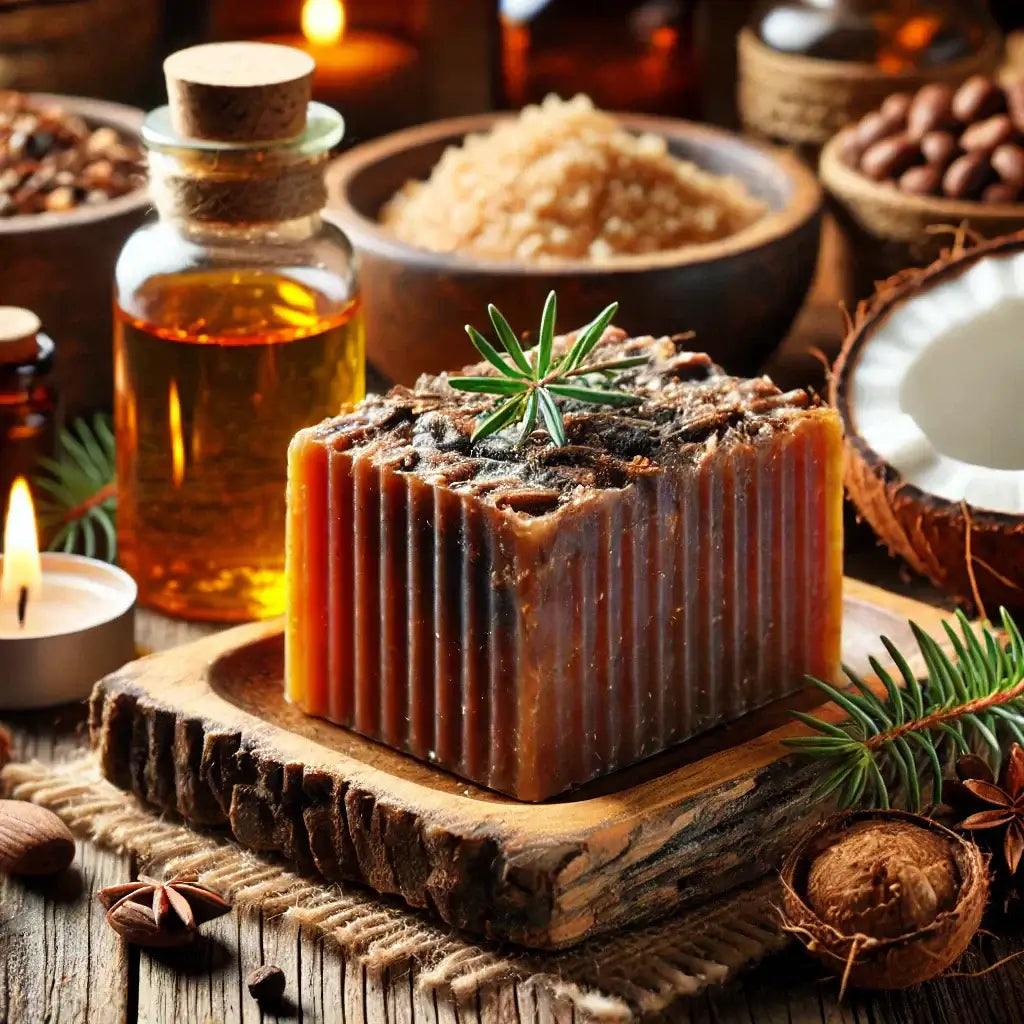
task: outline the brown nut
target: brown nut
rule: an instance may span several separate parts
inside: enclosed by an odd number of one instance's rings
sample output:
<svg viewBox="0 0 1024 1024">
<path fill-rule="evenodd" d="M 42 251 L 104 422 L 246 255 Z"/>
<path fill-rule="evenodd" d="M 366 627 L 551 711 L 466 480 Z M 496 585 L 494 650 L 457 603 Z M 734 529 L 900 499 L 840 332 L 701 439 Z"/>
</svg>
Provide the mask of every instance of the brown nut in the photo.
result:
<svg viewBox="0 0 1024 1024">
<path fill-rule="evenodd" d="M 962 134 L 960 141 L 962 148 L 968 151 L 979 151 L 990 152 L 998 146 L 1012 139 L 1014 132 L 1012 121 L 1007 114 L 998 114 L 969 125 Z"/>
<path fill-rule="evenodd" d="M 948 85 L 934 83 L 922 87 L 913 98 L 907 114 L 907 132 L 913 138 L 918 139 L 927 133 L 950 125 L 953 120 L 952 109 L 953 91 Z"/>
<path fill-rule="evenodd" d="M 852 133 L 855 145 L 864 150 L 892 133 L 893 127 L 889 120 L 878 110 L 866 114 L 857 124 Z"/>
<path fill-rule="evenodd" d="M 897 176 L 909 167 L 919 158 L 920 152 L 919 147 L 906 135 L 897 135 L 882 140 L 869 147 L 862 156 L 860 166 L 863 173 L 873 180 L 880 181 Z"/>
<path fill-rule="evenodd" d="M 260 1003 L 273 1004 L 278 1002 L 284 994 L 286 983 L 285 976 L 281 968 L 275 965 L 261 965 L 248 975 L 246 982 L 250 995 Z"/>
<path fill-rule="evenodd" d="M 957 119 L 964 123 L 971 123 L 999 112 L 1004 102 L 1003 94 L 996 83 L 989 76 L 978 74 L 967 79 L 956 91 L 952 100 L 952 112 Z"/>
<path fill-rule="evenodd" d="M 985 187 L 981 197 L 983 202 L 997 204 L 1012 204 L 1018 201 L 1020 194 L 1020 187 L 1006 182 L 998 182 Z"/>
<path fill-rule="evenodd" d="M 920 141 L 920 147 L 925 160 L 930 164 L 944 168 L 950 163 L 958 151 L 958 144 L 956 139 L 951 133 L 943 131 L 932 131 L 925 134 Z"/>
<path fill-rule="evenodd" d="M 1019 187 L 1024 186 L 1024 147 L 1013 144 L 1004 144 L 996 148 L 990 157 L 990 161 L 993 168 L 1003 182 Z"/>
<path fill-rule="evenodd" d="M 1024 78 L 1004 85 L 1003 89 L 1006 100 L 1008 113 L 1015 128 L 1018 132 L 1024 132 Z"/>
<path fill-rule="evenodd" d="M 964 154 L 953 162 L 944 174 L 942 185 L 945 196 L 961 199 L 976 197 L 989 179 L 992 173 L 991 166 L 986 154 L 979 152 Z"/>
<path fill-rule="evenodd" d="M 935 165 L 927 164 L 909 168 L 899 177 L 898 186 L 904 192 L 917 195 L 929 195 L 936 194 L 940 191 L 943 177 L 943 171 L 941 167 Z"/>
<path fill-rule="evenodd" d="M 905 93 L 893 93 L 884 100 L 879 109 L 883 117 L 896 128 L 901 128 L 905 126 L 907 118 L 913 99 L 912 95 Z"/>
<path fill-rule="evenodd" d="M 55 874 L 70 866 L 75 854 L 75 841 L 69 829 L 56 814 L 36 804 L 15 800 L 0 800 L 0 872 L 17 875 L 36 876 Z"/>
</svg>

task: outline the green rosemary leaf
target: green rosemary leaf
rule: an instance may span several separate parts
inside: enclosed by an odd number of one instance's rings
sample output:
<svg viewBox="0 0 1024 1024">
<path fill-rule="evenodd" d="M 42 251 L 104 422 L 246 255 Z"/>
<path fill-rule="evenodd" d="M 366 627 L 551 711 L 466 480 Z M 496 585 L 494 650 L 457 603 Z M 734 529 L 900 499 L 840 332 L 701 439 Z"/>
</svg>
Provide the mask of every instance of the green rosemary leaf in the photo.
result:
<svg viewBox="0 0 1024 1024">
<path fill-rule="evenodd" d="M 849 777 L 844 787 L 839 806 L 839 810 L 847 810 L 855 806 L 862 796 L 867 780 L 867 770 L 864 762 L 859 762 Z"/>
<path fill-rule="evenodd" d="M 874 692 L 858 674 L 846 666 L 845 671 L 849 680 L 862 697 L 863 702 L 862 709 L 867 715 L 871 716 L 886 729 L 892 728 L 895 724 L 886 707 Z"/>
<path fill-rule="evenodd" d="M 552 351 L 557 311 L 557 301 L 555 291 L 550 291 L 543 309 L 539 333 L 536 374 L 536 378 L 540 379 L 546 376 L 551 368 Z"/>
<path fill-rule="evenodd" d="M 874 759 L 869 759 L 866 763 L 875 783 L 875 790 L 879 806 L 885 809 L 890 808 L 890 800 L 887 786 L 879 768 Z"/>
<path fill-rule="evenodd" d="M 1012 652 L 1014 666 L 1018 672 L 1024 671 L 1024 640 L 1019 629 L 1005 607 L 1000 607 L 1000 616 L 1004 632 L 1008 635 L 1010 648 Z"/>
<path fill-rule="evenodd" d="M 613 302 L 606 307 L 582 330 L 565 358 L 563 364 L 564 370 L 572 370 L 581 366 L 583 362 L 597 344 L 618 310 L 618 302 Z"/>
<path fill-rule="evenodd" d="M 488 313 L 493 326 L 499 339 L 512 358 L 515 364 L 526 375 L 532 377 L 533 371 L 517 337 L 505 318 L 493 304 L 488 304 Z"/>
<path fill-rule="evenodd" d="M 478 422 L 471 437 L 471 441 L 477 441 L 493 434 L 519 419 L 523 404 L 523 399 L 521 395 L 516 395 L 502 403 L 493 411 Z"/>
<path fill-rule="evenodd" d="M 851 741 L 851 735 L 839 726 L 803 712 L 797 711 L 791 711 L 792 716 L 814 730 L 836 738 L 841 738 L 845 741 Z M 796 742 L 795 738 L 782 741 L 787 745 L 792 745 Z"/>
<path fill-rule="evenodd" d="M 864 731 L 867 736 L 881 731 L 878 726 L 865 711 L 861 708 L 844 692 L 826 684 L 819 684 L 823 691 L 827 685 L 832 701 L 844 709 Z M 844 669 L 848 676 L 852 676 L 848 669 Z"/>
<path fill-rule="evenodd" d="M 526 403 L 526 407 L 522 422 L 522 427 L 519 440 L 520 444 L 524 443 L 529 437 L 535 429 L 538 411 L 538 399 L 536 389 L 530 393 Z"/>
<path fill-rule="evenodd" d="M 922 805 L 921 793 L 916 762 L 914 755 L 906 739 L 901 736 L 893 740 L 892 747 L 895 755 L 906 768 L 906 779 L 903 784 L 908 809 L 918 813 Z"/>
<path fill-rule="evenodd" d="M 567 440 L 561 415 L 547 390 L 539 387 L 535 392 L 538 397 L 540 411 L 547 429 L 556 445 L 560 447 L 564 446 Z"/>
<path fill-rule="evenodd" d="M 1002 752 L 998 739 L 988 726 L 978 714 L 966 714 L 959 720 L 972 727 L 992 753 L 996 765 L 1001 760 Z"/>
<path fill-rule="evenodd" d="M 818 787 L 816 796 L 822 801 L 844 787 L 857 768 L 858 762 L 839 768 Z"/>
<path fill-rule="evenodd" d="M 960 752 L 966 754 L 972 752 L 969 744 L 964 737 L 960 728 L 957 728 L 958 722 L 956 725 L 945 722 L 941 722 L 937 724 L 936 728 L 950 737 Z"/>
<path fill-rule="evenodd" d="M 524 393 L 530 387 L 525 380 L 496 377 L 452 377 L 448 379 L 448 384 L 455 389 L 467 392 L 501 395 L 515 395 Z"/>
<path fill-rule="evenodd" d="M 115 558 L 117 549 L 116 534 L 111 517 L 102 513 L 98 506 L 94 506 L 90 513 L 90 517 L 95 527 L 99 529 L 105 536 L 107 555 L 107 560 L 112 562 Z"/>
<path fill-rule="evenodd" d="M 1020 713 L 1016 713 L 1007 707 L 993 707 L 992 712 L 1003 724 L 1004 728 L 1009 731 L 1016 742 L 1024 746 L 1024 720 Z"/>
<path fill-rule="evenodd" d="M 587 403 L 624 406 L 641 404 L 642 399 L 638 396 L 626 393 L 567 384 L 559 384 L 553 383 L 546 386 L 546 390 L 556 395 Z"/>
<path fill-rule="evenodd" d="M 842 738 L 831 736 L 814 735 L 816 736 L 801 736 L 788 738 L 784 741 L 787 746 L 801 751 L 834 754 L 848 751 L 852 745 L 860 746 L 859 742 L 852 739 L 847 735 Z"/>
<path fill-rule="evenodd" d="M 916 718 L 924 717 L 924 699 L 922 690 L 918 681 L 907 660 L 888 637 L 882 636 L 880 640 L 892 660 L 897 667 L 904 681 L 905 693 L 909 695 L 912 702 L 911 711 L 911 717 Z"/>
<path fill-rule="evenodd" d="M 507 363 L 481 333 L 467 323 L 465 329 L 477 351 L 493 366 L 506 377 L 521 380 L 526 378 L 526 374 Z"/>
<path fill-rule="evenodd" d="M 891 675 L 874 656 L 869 656 L 869 664 L 873 672 L 886 688 L 888 704 L 892 711 L 892 720 L 895 725 L 902 725 L 906 720 L 906 704 L 900 691 Z"/>
<path fill-rule="evenodd" d="M 942 800 L 943 770 L 935 746 L 926 737 L 916 732 L 910 732 L 906 734 L 908 740 L 916 744 L 923 752 L 931 767 L 933 780 L 933 802 L 937 804 Z"/>
<path fill-rule="evenodd" d="M 74 431 L 77 435 L 86 453 L 87 457 L 92 464 L 101 469 L 104 481 L 108 481 L 114 470 L 113 457 L 113 451 L 111 447 L 104 449 L 87 421 L 80 417 L 74 421 Z"/>
<path fill-rule="evenodd" d="M 88 482 L 100 488 L 106 481 L 102 467 L 91 458 L 87 450 L 72 431 L 66 431 L 62 439 L 64 448 L 72 458 L 79 474 Z"/>
<path fill-rule="evenodd" d="M 586 365 L 567 372 L 563 375 L 568 378 L 593 373 L 598 373 L 608 376 L 614 376 L 614 372 L 639 366 L 646 364 L 650 361 L 648 356 L 637 356 L 610 360 Z"/>
</svg>

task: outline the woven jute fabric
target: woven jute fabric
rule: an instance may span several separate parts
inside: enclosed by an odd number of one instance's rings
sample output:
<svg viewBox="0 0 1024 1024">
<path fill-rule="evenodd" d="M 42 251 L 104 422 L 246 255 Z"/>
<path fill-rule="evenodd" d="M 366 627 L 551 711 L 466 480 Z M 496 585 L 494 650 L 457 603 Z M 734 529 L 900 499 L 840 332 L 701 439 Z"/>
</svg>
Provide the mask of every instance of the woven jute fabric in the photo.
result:
<svg viewBox="0 0 1024 1024">
<path fill-rule="evenodd" d="M 738 44 L 739 77 L 738 96 L 740 115 L 746 128 L 769 138 L 798 145 L 820 147 L 841 128 L 879 106 L 886 96 L 897 91 L 911 92 L 930 81 L 959 82 L 976 73 L 992 73 L 999 67 L 1003 42 L 996 36 L 989 37 L 975 53 L 961 60 L 929 68 L 924 72 L 885 74 L 870 64 L 826 60 L 780 52 L 765 45 L 750 28 L 741 31 Z"/>
<path fill-rule="evenodd" d="M 365 889 L 315 881 L 243 849 L 222 836 L 198 833 L 178 822 L 162 818 L 101 778 L 94 756 L 88 754 L 57 766 L 33 762 L 8 765 L 0 774 L 0 790 L 13 798 L 29 800 L 54 810 L 76 834 L 108 849 L 133 855 L 142 870 L 155 875 L 195 871 L 203 883 L 224 892 L 237 907 L 260 907 L 266 917 L 287 915 L 337 945 L 347 957 L 372 970 L 416 967 L 417 985 L 458 1001 L 471 1000 L 486 986 L 516 981 L 543 988 L 551 999 L 572 1009 L 578 1021 L 627 1023 L 664 1010 L 674 1002 L 726 981 L 747 965 L 786 945 L 775 914 L 778 880 L 774 878 L 669 920 L 591 941 L 567 952 L 544 954 L 519 951 L 454 935 L 421 914 L 380 900 Z"/>
</svg>

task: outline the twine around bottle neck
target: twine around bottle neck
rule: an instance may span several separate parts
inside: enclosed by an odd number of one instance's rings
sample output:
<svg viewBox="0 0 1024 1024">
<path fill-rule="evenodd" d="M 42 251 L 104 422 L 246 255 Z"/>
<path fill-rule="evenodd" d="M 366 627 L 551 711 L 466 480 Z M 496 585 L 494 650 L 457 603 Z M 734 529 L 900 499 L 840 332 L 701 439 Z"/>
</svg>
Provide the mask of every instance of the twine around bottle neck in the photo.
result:
<svg viewBox="0 0 1024 1024">
<path fill-rule="evenodd" d="M 195 156 L 150 151 L 149 163 L 151 199 L 162 219 L 231 225 L 269 223 L 299 219 L 320 212 L 326 204 L 327 194 L 323 171 L 326 156 L 289 160 L 278 157 L 232 154 L 220 157 L 207 153 Z"/>
</svg>

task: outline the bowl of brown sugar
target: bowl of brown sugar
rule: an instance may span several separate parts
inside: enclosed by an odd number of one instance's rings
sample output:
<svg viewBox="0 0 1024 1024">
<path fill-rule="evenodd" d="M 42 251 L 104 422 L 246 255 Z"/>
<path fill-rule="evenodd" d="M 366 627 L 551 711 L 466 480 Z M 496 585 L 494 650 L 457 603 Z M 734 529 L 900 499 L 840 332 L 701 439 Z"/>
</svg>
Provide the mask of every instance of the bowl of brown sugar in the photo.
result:
<svg viewBox="0 0 1024 1024">
<path fill-rule="evenodd" d="M 401 383 L 475 358 L 462 325 L 486 326 L 488 302 L 499 306 L 517 332 L 537 329 L 532 320 L 550 289 L 558 290 L 560 330 L 581 326 L 611 301 L 621 303 L 616 322 L 634 335 L 695 332 L 694 344 L 734 373 L 754 373 L 783 337 L 806 294 L 816 263 L 821 195 L 815 177 L 795 157 L 717 129 L 675 119 L 609 114 L 595 109 L 584 96 L 567 101 L 553 98 L 515 114 L 490 114 L 446 120 L 405 130 L 356 148 L 339 158 L 328 171 L 329 207 L 358 250 L 365 307 L 368 358 L 382 373 Z"/>
</svg>

